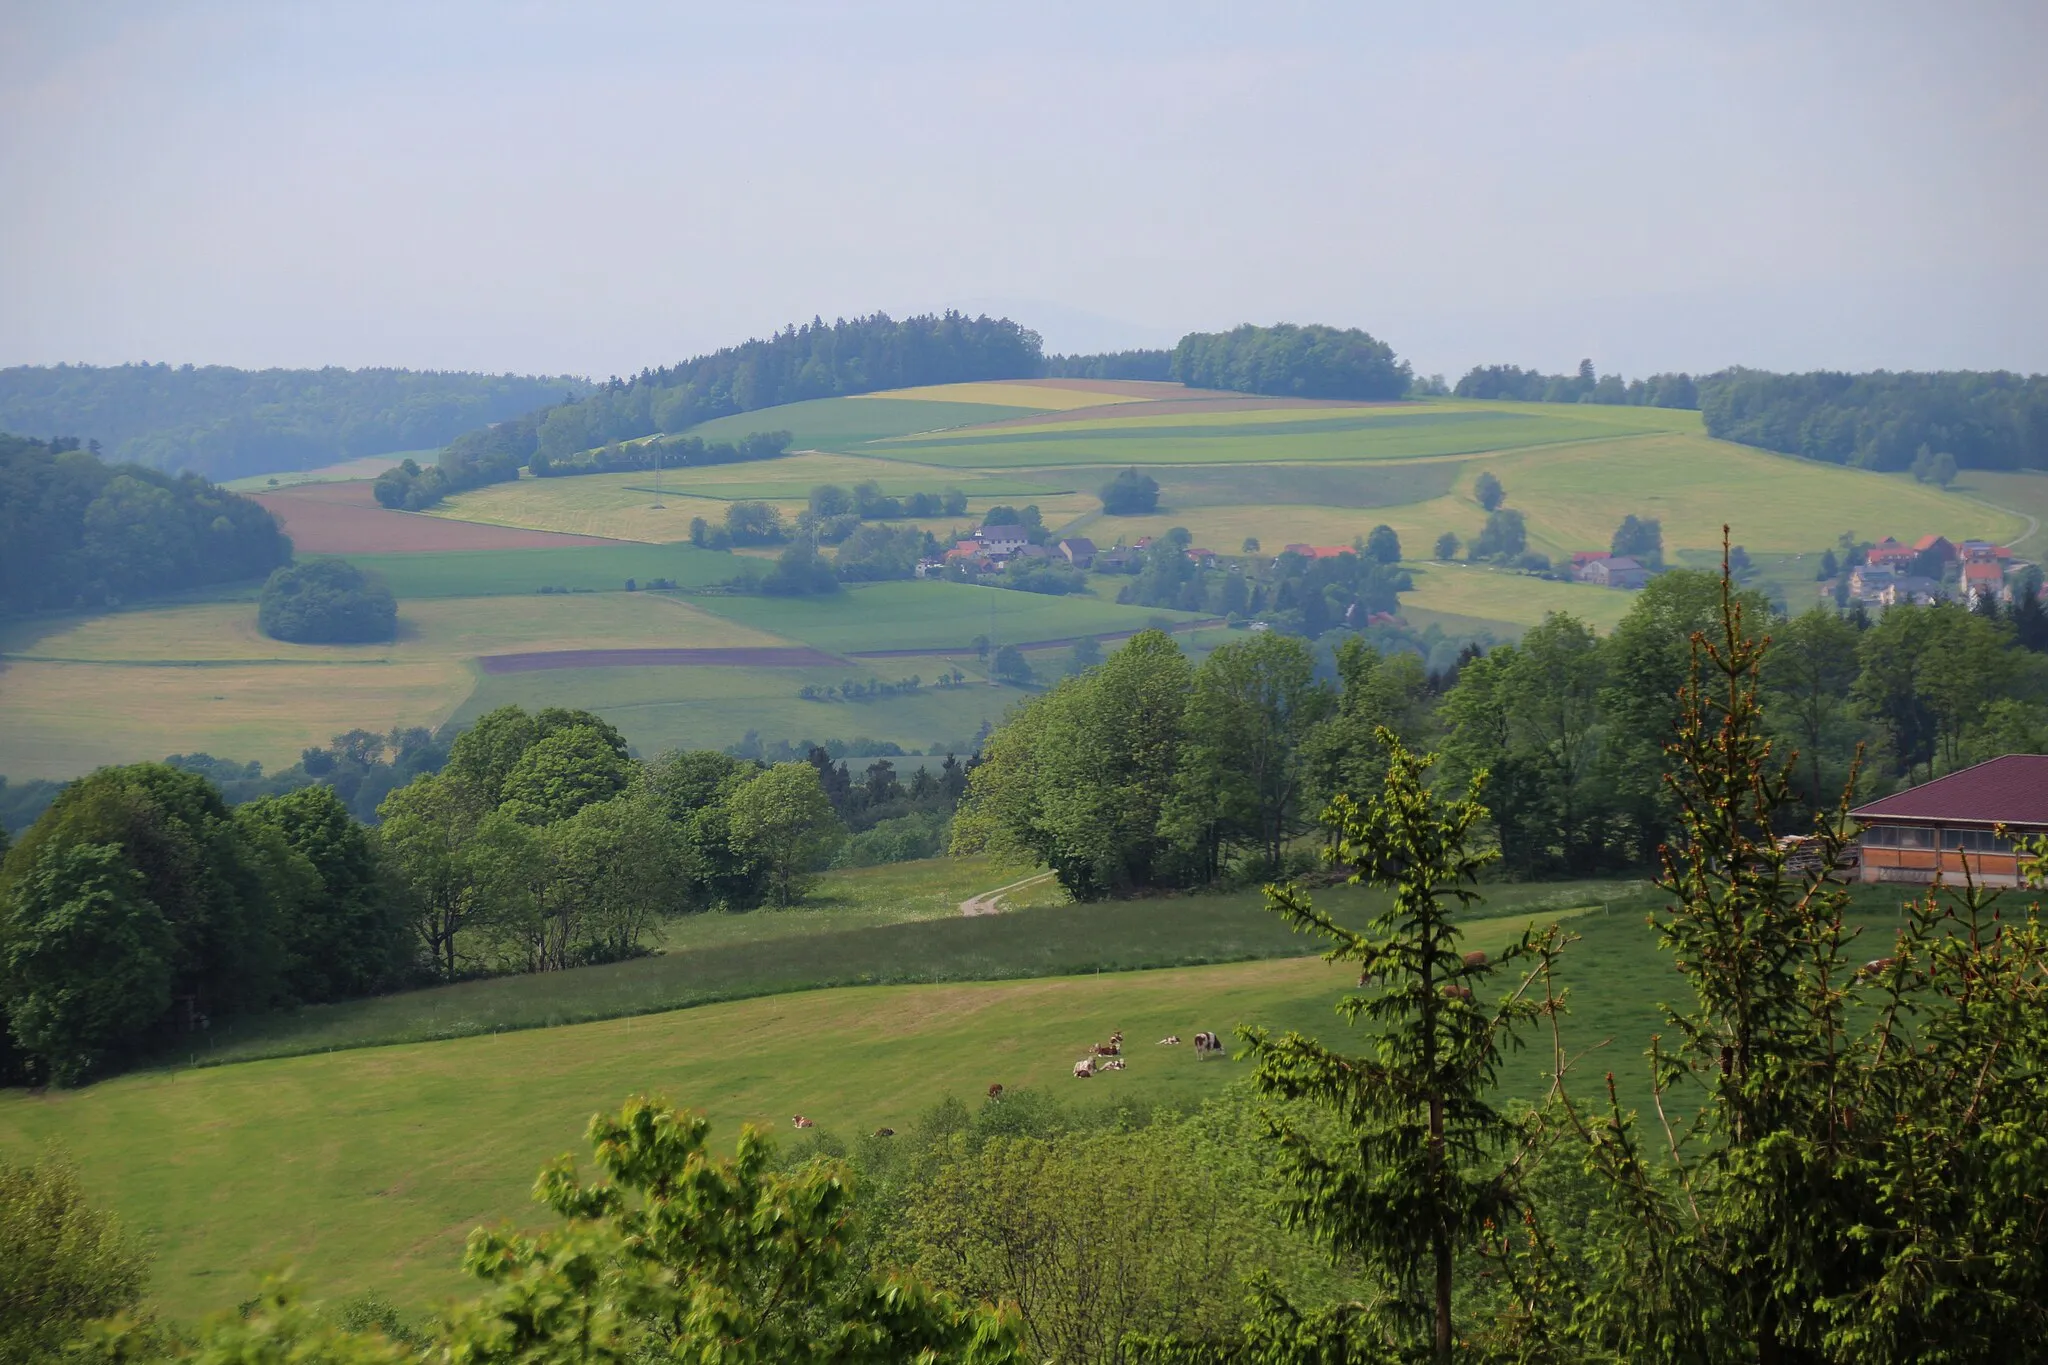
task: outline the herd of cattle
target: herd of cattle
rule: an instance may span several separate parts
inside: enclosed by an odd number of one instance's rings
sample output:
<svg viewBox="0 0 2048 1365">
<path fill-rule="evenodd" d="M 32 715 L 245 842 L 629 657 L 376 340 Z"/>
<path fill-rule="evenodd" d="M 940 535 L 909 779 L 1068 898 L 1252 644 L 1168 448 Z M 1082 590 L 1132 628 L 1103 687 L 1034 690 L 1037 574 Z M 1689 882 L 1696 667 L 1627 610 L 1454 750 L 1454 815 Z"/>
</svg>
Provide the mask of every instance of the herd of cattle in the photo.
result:
<svg viewBox="0 0 2048 1365">
<path fill-rule="evenodd" d="M 1122 1053 L 1123 1033 L 1118 1029 L 1112 1033 L 1107 1041 L 1092 1045 L 1085 1057 L 1075 1063 L 1072 1072 L 1075 1078 L 1089 1078 L 1101 1073 L 1126 1069 Z M 1193 1041 L 1197 1061 L 1224 1054 L 1224 1044 L 1215 1032 L 1203 1031 L 1194 1034 Z M 793 1126 L 799 1130 L 815 1128 L 815 1121 L 800 1114 L 793 1117 Z M 987 1098 L 992 1101 L 1000 1100 L 1006 1089 L 1000 1082 L 988 1086 Z M 1183 1040 L 1176 1033 L 1159 1040 L 1159 1046 L 1178 1046 Z M 876 1137 L 894 1136 L 894 1130 L 889 1127 L 875 1130 Z"/>
<path fill-rule="evenodd" d="M 1123 1033 L 1119 1030 L 1112 1033 L 1108 1041 L 1092 1045 L 1087 1055 L 1073 1065 L 1074 1078 L 1089 1078 L 1101 1072 L 1124 1070 L 1125 1064 L 1121 1051 Z M 1218 1036 L 1214 1032 L 1202 1031 L 1193 1036 L 1196 1057 L 1199 1062 L 1211 1055 L 1222 1055 L 1224 1048 Z M 1176 1046 L 1182 1041 L 1179 1035 L 1170 1035 L 1158 1041 L 1160 1046 Z"/>
</svg>

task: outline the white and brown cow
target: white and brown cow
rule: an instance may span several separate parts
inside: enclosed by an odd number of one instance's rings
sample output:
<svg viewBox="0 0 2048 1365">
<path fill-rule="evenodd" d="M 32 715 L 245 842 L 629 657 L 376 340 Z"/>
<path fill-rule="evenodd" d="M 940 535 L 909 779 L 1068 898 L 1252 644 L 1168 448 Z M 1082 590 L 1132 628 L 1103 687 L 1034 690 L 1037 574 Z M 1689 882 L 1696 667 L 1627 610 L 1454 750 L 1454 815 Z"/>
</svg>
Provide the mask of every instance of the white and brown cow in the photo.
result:
<svg viewBox="0 0 2048 1365">
<path fill-rule="evenodd" d="M 1194 1042 L 1197 1058 L 1201 1060 L 1212 1054 L 1221 1055 L 1224 1050 L 1222 1042 L 1214 1032 L 1202 1031 L 1195 1035 Z"/>
</svg>

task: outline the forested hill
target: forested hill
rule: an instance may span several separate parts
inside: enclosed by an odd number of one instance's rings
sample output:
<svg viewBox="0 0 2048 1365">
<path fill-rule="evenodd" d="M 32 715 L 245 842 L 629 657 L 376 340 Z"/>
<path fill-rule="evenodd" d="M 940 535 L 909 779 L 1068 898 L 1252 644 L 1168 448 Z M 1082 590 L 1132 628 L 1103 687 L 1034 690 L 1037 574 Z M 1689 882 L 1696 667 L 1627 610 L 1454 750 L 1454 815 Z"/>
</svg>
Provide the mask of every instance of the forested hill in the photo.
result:
<svg viewBox="0 0 2048 1365">
<path fill-rule="evenodd" d="M 571 378 L 376 369 L 266 370 L 141 364 L 110 367 L 68 366 L 0 368 L 0 429 L 46 439 L 73 437 L 96 443 L 109 458 L 170 471 L 188 470 L 217 479 L 320 466 L 358 457 L 442 447 L 461 433 L 589 392 L 589 382 Z"/>
<path fill-rule="evenodd" d="M 581 401 L 556 407 L 539 426 L 537 450 L 555 460 L 613 441 L 682 430 L 702 421 L 808 399 L 868 393 L 892 388 L 1038 376 L 1042 362 L 1040 337 L 1013 321 L 950 312 L 895 320 L 883 313 L 826 324 L 820 319 L 759 339 L 609 383 Z"/>
<path fill-rule="evenodd" d="M 1709 435 L 1784 453 L 1885 471 L 1912 469 L 1924 449 L 1931 458 L 1950 455 L 1955 467 L 1993 469 L 2048 468 L 2048 375 L 2023 376 L 2006 372 L 1904 372 L 1776 374 L 1735 368 L 1700 380 L 1700 405 Z"/>
<path fill-rule="evenodd" d="M 40 609 L 100 606 L 204 584 L 259 578 L 291 559 L 291 544 L 268 511 L 195 475 L 176 476 L 134 465 L 113 466 L 78 448 L 75 440 L 39 441 L 0 433 L 0 615 Z"/>
</svg>

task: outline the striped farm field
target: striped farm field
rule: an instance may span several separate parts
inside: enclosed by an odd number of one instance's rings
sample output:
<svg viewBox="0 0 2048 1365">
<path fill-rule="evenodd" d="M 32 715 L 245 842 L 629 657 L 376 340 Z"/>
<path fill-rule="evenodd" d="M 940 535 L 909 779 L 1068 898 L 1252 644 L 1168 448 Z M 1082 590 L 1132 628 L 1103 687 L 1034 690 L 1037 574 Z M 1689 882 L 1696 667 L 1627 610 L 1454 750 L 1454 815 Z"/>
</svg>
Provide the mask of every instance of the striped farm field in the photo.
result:
<svg viewBox="0 0 2048 1365">
<path fill-rule="evenodd" d="M 1159 623 L 1178 623 L 1202 619 L 1194 613 L 1125 606 L 1087 596 L 1057 597 L 935 581 L 903 581 L 850 586 L 843 594 L 822 598 L 708 597 L 697 600 L 702 609 L 833 652 L 916 649 L 943 652 L 969 650 L 976 635 L 991 635 L 998 644 L 1056 640 L 1140 630 Z"/>
<path fill-rule="evenodd" d="M 1530 626 L 1552 613 L 1571 614 L 1604 634 L 1618 624 L 1634 600 L 1632 593 L 1585 584 L 1554 581 L 1482 565 L 1429 563 L 1408 566 L 1416 588 L 1402 597 L 1403 610 L 1442 616 L 1454 616 L 1511 628 Z"/>
<path fill-rule="evenodd" d="M 213 603 L 17 623 L 0 636 L 5 669 L 0 675 L 0 772 L 16 778 L 75 776 L 96 766 L 198 751 L 286 766 L 304 749 L 348 729 L 440 724 L 457 711 L 475 688 L 475 656 L 520 651 L 615 647 L 726 648 L 785 644 L 773 634 L 660 594 L 614 593 L 403 601 L 399 639 L 380 645 L 296 645 L 270 639 L 256 631 L 254 603 Z"/>
</svg>

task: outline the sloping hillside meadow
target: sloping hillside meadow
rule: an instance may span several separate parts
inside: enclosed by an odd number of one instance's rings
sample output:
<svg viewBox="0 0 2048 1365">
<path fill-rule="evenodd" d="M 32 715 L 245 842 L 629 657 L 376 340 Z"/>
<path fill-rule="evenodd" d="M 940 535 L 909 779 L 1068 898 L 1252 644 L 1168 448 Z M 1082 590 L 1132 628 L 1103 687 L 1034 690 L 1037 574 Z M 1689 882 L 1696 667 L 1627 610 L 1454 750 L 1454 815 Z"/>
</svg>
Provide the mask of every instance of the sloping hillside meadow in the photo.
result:
<svg viewBox="0 0 2048 1365">
<path fill-rule="evenodd" d="M 1111 545 L 1186 527 L 1197 544 L 1231 555 L 1248 543 L 1346 545 L 1383 522 L 1399 533 L 1416 585 L 1402 601 L 1411 624 L 1507 639 L 1556 610 L 1610 629 L 1629 606 L 1627 594 L 1427 557 L 1444 531 L 1469 541 L 1485 518 L 1472 493 L 1480 473 L 1493 472 L 1526 522 L 1531 550 L 1556 558 L 1605 544 L 1624 515 L 1659 518 L 1674 563 L 1716 563 L 1724 521 L 1789 604 L 1812 582 L 1811 559 L 1843 533 L 2011 540 L 2038 535 L 2048 477 L 1974 473 L 1954 491 L 1708 440 L 1695 413 L 1661 409 L 1449 401 L 1363 404 L 1262 398 L 1135 382 L 1044 380 L 952 385 L 799 403 L 702 424 L 707 440 L 789 429 L 796 453 L 746 465 L 520 480 L 459 493 L 426 515 L 377 508 L 364 482 L 324 481 L 263 491 L 308 552 L 340 554 L 383 577 L 401 601 L 401 638 L 386 647 L 283 647 L 254 635 L 253 583 L 84 620 L 40 618 L 0 633 L 0 774 L 66 777 L 98 764 L 193 750 L 278 766 L 343 729 L 440 724 L 507 703 L 589 706 L 610 718 L 646 753 L 677 744 L 723 747 L 753 730 L 769 741 L 865 737 L 916 749 L 965 741 L 1022 695 L 992 684 L 974 639 L 1039 646 L 1033 666 L 1056 674 L 1066 642 L 1087 634 L 1111 640 L 1151 624 L 1193 625 L 1189 614 L 1116 606 L 1120 578 L 1094 576 L 1089 596 L 1052 598 L 940 583 L 879 583 L 822 603 L 716 591 L 765 570 L 764 551 L 714 552 L 685 544 L 693 517 L 719 523 L 734 501 L 763 500 L 792 520 L 816 485 L 874 483 L 888 496 L 959 491 L 968 512 L 916 522 L 944 540 L 999 506 L 1036 505 L 1049 529 Z M 615 657 L 571 668 L 491 673 L 477 659 L 555 650 L 725 647 L 797 649 L 785 655 L 646 667 Z M 831 705 L 799 700 L 801 688 L 945 675 L 958 667 L 975 686 Z M 1105 516 L 1096 490 L 1124 467 L 1141 466 L 1162 486 L 1158 511 L 1143 516 Z"/>
</svg>

